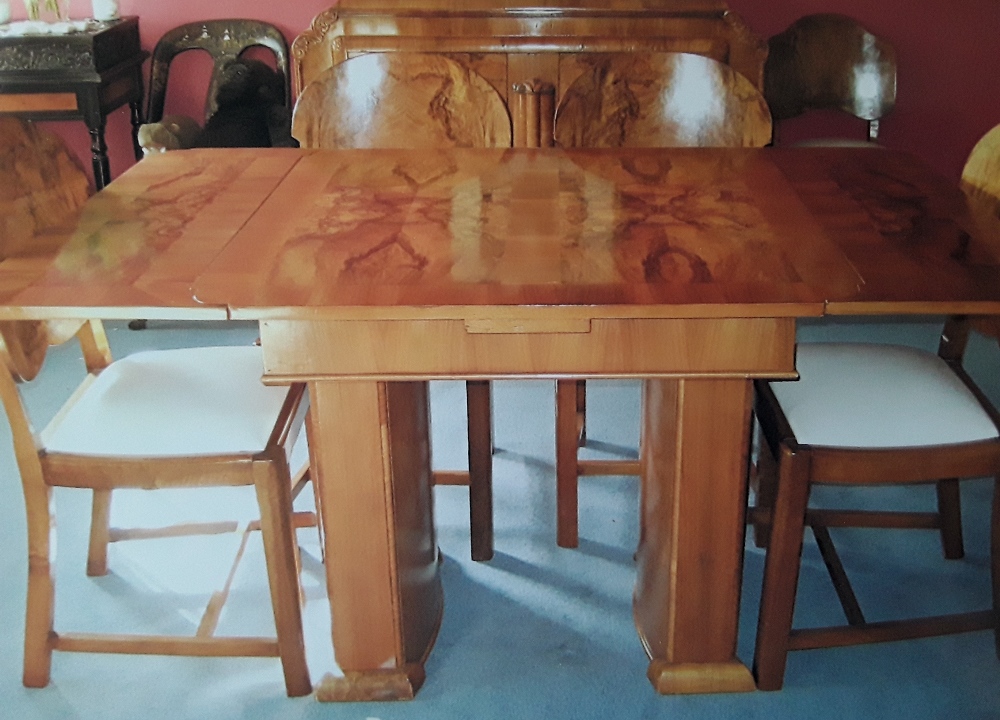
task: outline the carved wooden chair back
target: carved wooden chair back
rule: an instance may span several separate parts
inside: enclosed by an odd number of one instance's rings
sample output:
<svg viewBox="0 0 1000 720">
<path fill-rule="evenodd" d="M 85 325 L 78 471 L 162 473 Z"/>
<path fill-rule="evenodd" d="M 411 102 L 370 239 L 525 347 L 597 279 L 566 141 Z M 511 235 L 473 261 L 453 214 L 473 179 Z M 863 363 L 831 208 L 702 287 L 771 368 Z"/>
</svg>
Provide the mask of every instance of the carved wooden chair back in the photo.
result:
<svg viewBox="0 0 1000 720">
<path fill-rule="evenodd" d="M 292 132 L 302 147 L 348 148 L 510 147 L 512 139 L 511 120 L 503 101 L 494 88 L 478 74 L 441 55 L 410 53 L 374 53 L 355 57 L 328 68 L 304 88 L 294 110 Z M 467 388 L 469 435 L 469 471 L 434 471 L 434 484 L 469 485 L 470 491 L 471 556 L 476 560 L 488 560 L 493 556 L 491 391 L 489 381 L 468 381 Z"/>
<path fill-rule="evenodd" d="M 869 32 L 852 18 L 841 14 L 825 13 L 804 16 L 769 41 L 769 52 L 764 71 L 764 91 L 775 122 L 795 117 L 811 109 L 837 109 L 868 121 L 867 139 L 874 141 L 878 136 L 880 119 L 890 112 L 895 105 L 897 68 L 894 48 L 889 42 Z"/>
<path fill-rule="evenodd" d="M 937 354 L 909 347 L 845 343 L 800 344 L 797 354 L 798 382 L 758 382 L 755 412 L 761 430 L 756 499 L 750 518 L 756 523 L 758 545 L 767 547 L 754 667 L 759 689 L 773 690 L 782 687 L 788 651 L 906 639 L 992 628 L 999 658 L 1000 649 L 1000 414 L 963 367 L 963 357 L 973 328 L 1000 340 L 1000 325 L 995 318 L 961 317 L 946 320 Z M 946 559 L 964 557 L 959 479 L 994 476 L 990 555 L 993 607 L 983 611 L 873 623 L 866 621 L 827 527 L 927 528 L 939 530 Z M 847 626 L 816 629 L 792 629 L 804 526 L 811 527 L 845 613 Z M 939 508 L 934 513 L 815 508 L 808 505 L 812 485 L 867 486 L 935 483 Z M 980 141 L 968 160 L 962 181 L 974 210 L 980 201 L 993 210 L 978 220 L 994 224 L 989 238 L 1000 238 L 1000 217 L 996 214 L 1000 193 L 994 170 L 1000 166 L 1000 126 Z"/>
<path fill-rule="evenodd" d="M 686 53 L 620 54 L 581 56 L 578 60 L 589 67 L 566 91 L 557 110 L 555 124 L 555 142 L 562 147 L 611 147 L 698 146 L 761 147 L 770 140 L 771 118 L 766 102 L 751 82 L 730 67 L 708 57 Z"/>
<path fill-rule="evenodd" d="M 296 104 L 293 117 L 293 135 L 303 147 L 343 148 L 509 147 L 511 143 L 511 122 L 503 101 L 492 86 L 480 76 L 442 55 L 410 53 L 373 53 L 353 58 L 332 67 L 306 86 Z"/>
<path fill-rule="evenodd" d="M 179 54 L 193 50 L 205 51 L 212 57 L 213 66 L 207 94 L 203 121 L 211 117 L 217 108 L 216 97 L 226 64 L 236 59 L 249 48 L 260 46 L 273 52 L 277 71 L 283 76 L 285 85 L 285 105 L 291 109 L 291 84 L 288 45 L 281 31 L 273 25 L 260 21 L 244 19 L 221 19 L 183 24 L 165 33 L 157 43 L 153 51 L 146 117 L 146 123 L 159 122 L 163 117 L 171 62 Z"/>
<path fill-rule="evenodd" d="M 259 347 L 212 347 L 142 352 L 113 363 L 104 327 L 96 320 L 33 321 L 0 321 L 0 394 L 12 432 L 14 454 L 21 477 L 27 516 L 28 544 L 28 588 L 23 681 L 26 686 L 41 687 L 49 683 L 52 651 L 218 656 L 228 655 L 281 657 L 288 695 L 304 695 L 312 691 L 304 652 L 294 524 L 314 525 L 315 513 L 293 516 L 290 459 L 309 405 L 302 385 L 267 388 L 259 381 L 264 367 Z M 55 506 L 51 501 L 52 487 L 84 488 L 94 491 L 87 574 L 106 574 L 109 541 L 236 530 L 234 522 L 136 530 L 110 527 L 111 492 L 117 488 L 255 486 L 261 519 L 244 530 L 262 530 L 277 637 L 214 637 L 214 630 L 223 605 L 214 597 L 194 637 L 55 632 L 54 624 L 54 554 Z M 58 138 L 19 122 L 0 118 L 0 187 L 15 189 L 14 213 L 3 213 L 5 251 L 42 246 L 54 237 L 61 241 L 88 196 L 88 181 Z M 30 381 L 45 382 L 42 367 L 49 347 L 78 339 L 85 367 L 84 379 L 43 431 L 36 432 L 20 388 Z"/>
<path fill-rule="evenodd" d="M 747 79 L 726 65 L 707 57 L 683 53 L 655 53 L 647 54 L 596 54 L 574 58 L 574 63 L 587 67 L 564 92 L 555 119 L 555 143 L 565 147 L 681 147 L 702 146 L 761 147 L 769 142 L 771 134 L 770 114 L 762 95 Z M 557 380 L 556 406 L 557 542 L 562 547 L 578 546 L 578 477 L 585 475 L 639 475 L 639 461 L 631 458 L 612 460 L 580 459 L 578 449 L 586 444 L 586 380 Z"/>
</svg>

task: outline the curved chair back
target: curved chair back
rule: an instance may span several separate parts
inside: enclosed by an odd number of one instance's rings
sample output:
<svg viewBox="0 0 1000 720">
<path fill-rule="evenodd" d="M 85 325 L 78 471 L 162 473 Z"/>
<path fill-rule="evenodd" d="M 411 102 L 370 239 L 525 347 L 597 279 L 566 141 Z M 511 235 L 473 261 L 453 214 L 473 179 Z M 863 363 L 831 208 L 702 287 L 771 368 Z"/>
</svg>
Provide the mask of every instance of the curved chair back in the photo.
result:
<svg viewBox="0 0 1000 720">
<path fill-rule="evenodd" d="M 879 120 L 893 109 L 896 96 L 896 58 L 893 46 L 885 40 L 870 33 L 854 19 L 840 14 L 825 13 L 805 16 L 769 40 L 769 52 L 764 71 L 764 91 L 775 122 L 794 117 L 813 109 L 837 109 L 868 121 L 868 140 L 876 140 L 879 129 Z"/>
<path fill-rule="evenodd" d="M 71 153 L 59 137 L 29 122 L 10 116 L 0 117 L 0 277 L 0 300 L 12 296 L 32 282 L 46 267 L 42 259 L 57 252 L 65 241 L 91 191 L 90 183 L 76 156 Z"/>
<path fill-rule="evenodd" d="M 555 142 L 562 147 L 641 147 L 704 146 L 759 147 L 770 141 L 771 121 L 766 102 L 751 82 L 728 66 L 707 57 L 686 53 L 599 54 L 588 60 L 592 67 L 568 88 L 557 110 L 555 125 Z"/>
<path fill-rule="evenodd" d="M 285 105 L 291 107 L 291 90 L 288 45 L 281 31 L 273 25 L 255 20 L 239 19 L 221 19 L 181 25 L 165 33 L 155 45 L 151 62 L 151 72 L 146 119 L 147 123 L 159 122 L 163 118 L 170 63 L 177 55 L 190 50 L 199 50 L 209 53 L 213 60 L 213 68 L 206 100 L 204 121 L 210 118 L 216 110 L 216 97 L 225 66 L 248 49 L 255 46 L 265 47 L 274 53 L 277 71 L 284 77 Z"/>
<path fill-rule="evenodd" d="M 503 100 L 492 86 L 481 76 L 440 55 L 409 53 L 373 53 L 356 57 L 331 67 L 304 88 L 294 110 L 292 133 L 302 147 L 333 148 L 509 147 L 511 143 L 511 121 Z"/>
</svg>

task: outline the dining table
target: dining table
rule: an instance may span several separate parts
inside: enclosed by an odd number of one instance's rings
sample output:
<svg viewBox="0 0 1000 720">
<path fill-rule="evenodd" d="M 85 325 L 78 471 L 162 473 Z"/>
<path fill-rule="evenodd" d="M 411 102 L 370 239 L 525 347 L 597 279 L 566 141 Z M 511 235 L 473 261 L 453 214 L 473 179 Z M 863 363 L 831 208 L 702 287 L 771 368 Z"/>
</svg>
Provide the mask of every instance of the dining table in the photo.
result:
<svg viewBox="0 0 1000 720">
<path fill-rule="evenodd" d="M 445 608 L 433 516 L 427 382 L 442 378 L 635 378 L 643 380 L 640 522 L 632 612 L 640 643 L 649 658 L 647 677 L 660 694 L 754 690 L 752 673 L 736 655 L 754 378 L 795 379 L 796 320 L 827 315 L 1000 315 L 1000 234 L 978 219 L 957 184 L 905 151 L 840 148 L 502 149 L 397 150 L 209 149 L 177 151 L 145 159 L 94 196 L 71 224 L 51 229 L 40 249 L 18 248 L 0 256 L 0 320 L 76 318 L 226 318 L 258 321 L 267 383 L 308 383 L 311 469 L 321 501 L 334 652 L 340 672 L 326 676 L 315 690 L 319 700 L 411 699 L 418 690 Z"/>
</svg>

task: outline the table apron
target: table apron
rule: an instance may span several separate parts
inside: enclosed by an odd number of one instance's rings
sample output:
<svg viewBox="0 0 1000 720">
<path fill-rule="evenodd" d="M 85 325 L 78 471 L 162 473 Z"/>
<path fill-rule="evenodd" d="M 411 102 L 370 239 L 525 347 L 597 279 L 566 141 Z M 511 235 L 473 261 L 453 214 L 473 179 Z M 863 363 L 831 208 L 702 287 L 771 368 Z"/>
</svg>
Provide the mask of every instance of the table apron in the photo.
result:
<svg viewBox="0 0 1000 720">
<path fill-rule="evenodd" d="M 544 377 L 642 377 L 697 376 L 794 378 L 795 318 L 595 318 L 557 328 L 548 324 L 509 322 L 488 323 L 441 319 L 417 320 L 265 320 L 260 323 L 266 379 L 274 382 L 327 379 L 408 380 L 451 378 Z"/>
</svg>

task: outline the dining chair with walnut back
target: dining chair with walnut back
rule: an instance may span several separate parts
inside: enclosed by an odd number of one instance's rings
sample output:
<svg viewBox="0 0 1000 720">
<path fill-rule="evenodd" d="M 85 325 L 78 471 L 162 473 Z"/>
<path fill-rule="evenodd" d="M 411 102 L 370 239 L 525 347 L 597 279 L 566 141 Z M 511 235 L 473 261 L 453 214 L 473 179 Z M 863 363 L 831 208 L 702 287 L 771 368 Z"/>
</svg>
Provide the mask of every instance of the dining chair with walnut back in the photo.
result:
<svg viewBox="0 0 1000 720">
<path fill-rule="evenodd" d="M 373 53 L 354 57 L 328 69 L 303 88 L 293 113 L 293 135 L 304 148 L 360 148 L 413 149 L 443 147 L 510 147 L 512 138 L 511 120 L 504 101 L 484 78 L 442 55 L 411 53 Z M 469 444 L 469 473 L 439 471 L 434 473 L 435 484 L 469 484 L 470 498 L 471 555 L 476 560 L 489 560 L 493 554 L 492 465 L 492 419 L 490 382 L 477 380 L 466 382 Z M 393 269 L 387 266 L 382 270 L 389 274 Z"/>
<path fill-rule="evenodd" d="M 652 53 L 648 54 L 596 54 L 583 59 L 591 66 L 565 92 L 557 110 L 554 132 L 556 144 L 565 147 L 760 147 L 770 142 L 771 117 L 765 99 L 750 81 L 724 64 L 704 56 L 682 53 Z M 579 448 L 586 444 L 586 380 L 558 380 L 556 394 L 557 492 L 557 543 L 564 548 L 578 546 L 578 480 L 579 476 L 639 475 L 638 460 L 591 460 L 579 458 Z"/>
<path fill-rule="evenodd" d="M 894 48 L 888 41 L 871 33 L 851 17 L 832 12 L 804 16 L 768 41 L 769 51 L 764 70 L 764 93 L 772 113 L 776 137 L 781 121 L 799 116 L 809 110 L 828 109 L 842 111 L 867 122 L 867 141 L 876 142 L 879 132 L 880 119 L 889 113 L 895 105 L 897 68 Z M 864 144 L 850 139 L 843 141 L 824 140 L 808 141 L 812 144 Z"/>
<path fill-rule="evenodd" d="M 263 362 L 259 347 L 206 347 L 140 352 L 114 362 L 103 326 L 98 320 L 30 321 L 0 322 L 0 394 L 11 429 L 14 453 L 21 478 L 27 518 L 28 571 L 23 682 L 31 688 L 49 684 L 53 651 L 208 656 L 280 656 L 288 695 L 306 695 L 312 690 L 304 652 L 299 574 L 289 461 L 309 406 L 304 386 L 267 387 L 262 384 Z M 90 575 L 106 574 L 109 541 L 220 532 L 233 523 L 194 524 L 151 529 L 122 529 L 110 527 L 111 494 L 119 488 L 153 489 L 243 485 L 255 487 L 261 518 L 244 529 L 261 530 L 276 629 L 276 637 L 221 637 L 214 634 L 228 588 L 214 596 L 194 636 L 59 632 L 54 629 L 55 487 L 90 489 L 94 493 L 87 570 Z M 88 180 L 60 139 L 18 121 L 0 118 L 0 177 L 15 196 L 0 199 L 6 231 L 1 239 L 11 282 L 18 267 L 29 275 L 35 272 L 30 251 L 23 264 L 12 261 L 30 247 L 36 252 L 66 237 L 79 217 L 88 194 Z M 21 390 L 23 385 L 45 383 L 43 364 L 50 347 L 75 339 L 79 342 L 84 380 L 42 431 L 37 433 Z M 315 524 L 315 514 L 300 519 Z"/>
<path fill-rule="evenodd" d="M 761 431 L 759 494 L 751 515 L 767 526 L 765 567 L 754 666 L 759 689 L 771 690 L 782 688 L 788 651 L 907 639 L 992 628 L 1000 655 L 1000 414 L 963 367 L 963 356 L 972 330 L 1000 339 L 1000 327 L 995 318 L 950 317 L 944 325 L 937 353 L 894 345 L 838 343 L 799 344 L 796 365 L 801 378 L 791 382 L 758 382 L 755 412 Z M 959 479 L 994 477 L 990 540 L 992 607 L 983 611 L 868 623 L 857 600 L 829 532 L 828 527 L 922 528 L 939 530 L 946 559 L 964 557 L 958 489 Z M 844 626 L 792 629 L 804 529 L 807 524 L 813 531 L 848 622 Z M 860 494 L 864 488 L 936 484 L 939 508 L 936 512 L 864 511 L 808 507 L 812 487 L 820 485 L 854 488 Z M 995 209 L 1000 198 L 995 177 L 981 172 L 1000 163 L 1000 127 L 981 140 L 970 156 L 962 180 L 970 199 L 987 198 Z M 1000 238 L 1000 228 L 992 228 L 992 237 Z"/>
</svg>

